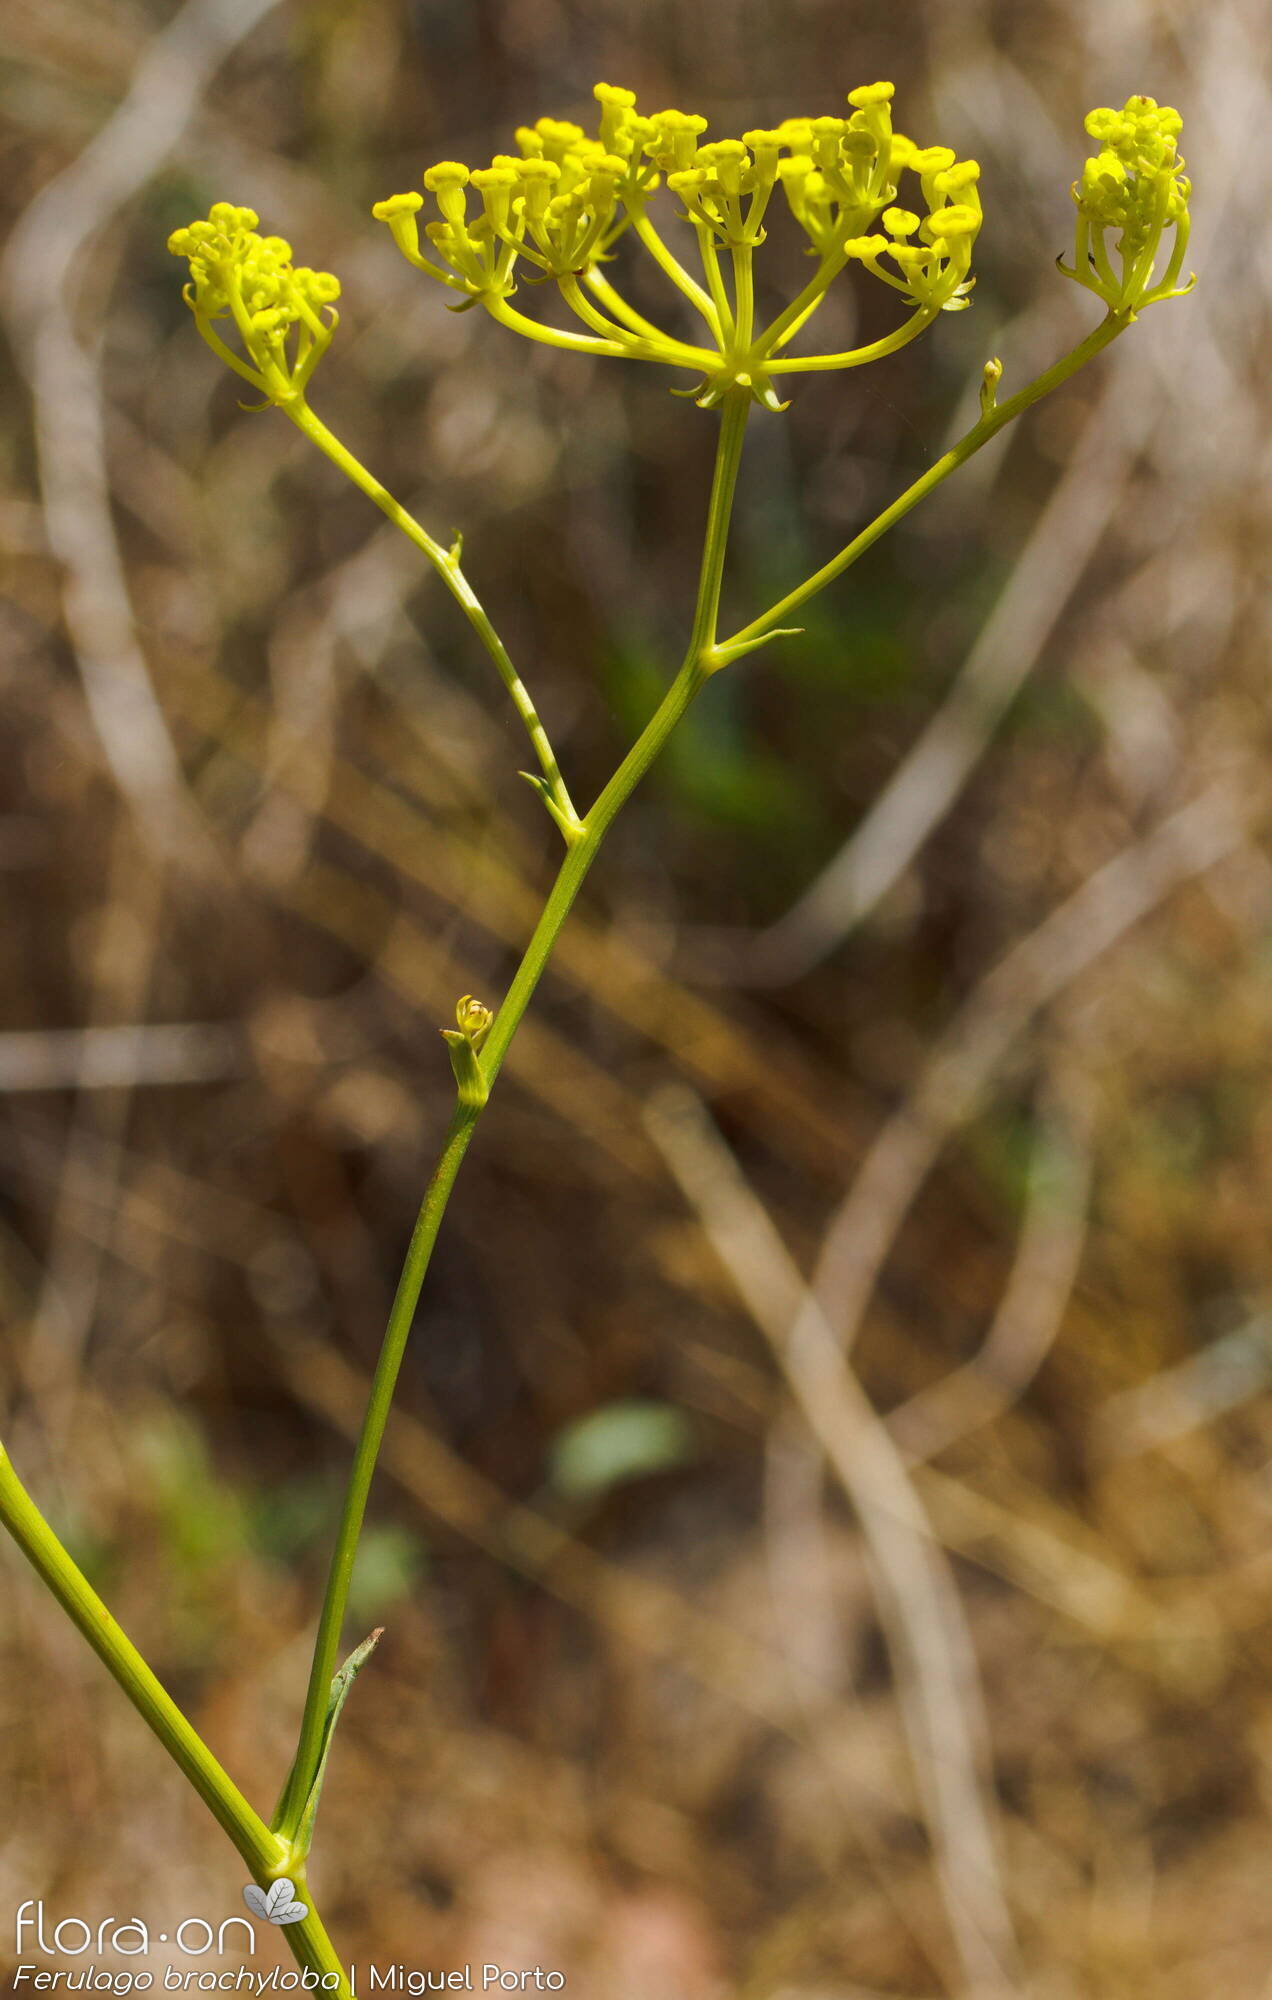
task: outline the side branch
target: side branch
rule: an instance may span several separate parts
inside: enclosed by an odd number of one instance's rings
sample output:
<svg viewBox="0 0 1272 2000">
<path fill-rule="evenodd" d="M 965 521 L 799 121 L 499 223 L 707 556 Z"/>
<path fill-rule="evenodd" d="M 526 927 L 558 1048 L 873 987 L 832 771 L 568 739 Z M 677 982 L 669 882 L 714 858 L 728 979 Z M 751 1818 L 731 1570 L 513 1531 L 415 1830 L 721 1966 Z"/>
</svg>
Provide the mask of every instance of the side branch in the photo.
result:
<svg viewBox="0 0 1272 2000">
<path fill-rule="evenodd" d="M 564 827 L 577 825 L 577 816 L 551 745 L 532 700 L 494 626 L 460 566 L 457 550 L 444 549 L 316 416 L 302 397 L 279 402 L 286 415 L 351 481 L 365 493 L 430 562 L 458 604 L 492 660 L 525 727 L 542 770 L 546 794 Z"/>
<path fill-rule="evenodd" d="M 229 1836 L 253 1874 L 268 1879 L 286 1865 L 287 1850 L 253 1810 L 100 1599 L 25 1490 L 5 1450 L 0 1445 L 0 1518 L 19 1548 Z"/>
<path fill-rule="evenodd" d="M 748 392 L 736 391 L 725 399 L 690 643 L 682 667 L 647 726 L 579 825 L 518 969 L 488 1032 L 483 1029 L 479 1055 L 475 1041 L 468 1089 L 458 1067 L 459 1099 L 443 1149 L 425 1194 L 392 1307 L 363 1422 L 328 1575 L 295 1757 L 273 1823 L 289 1843 L 297 1836 L 321 1761 L 324 1727 L 362 1523 L 396 1383 L 431 1256 L 454 1184 L 481 1112 L 562 927 L 612 821 L 665 744 L 711 670 L 729 525 L 750 400 Z"/>
<path fill-rule="evenodd" d="M 847 570 L 898 521 L 1028 407 L 1059 386 L 1112 342 L 1135 318 L 1132 312 L 1110 312 L 1104 321 L 1075 349 L 1004 403 L 987 407 L 976 425 L 835 557 L 765 612 L 720 644 L 721 653 L 761 638 Z"/>
<path fill-rule="evenodd" d="M 836 371 L 867 364 L 898 351 L 925 330 L 936 318 L 940 308 L 925 306 L 917 311 L 892 333 L 874 342 L 856 349 L 835 354 L 800 357 L 778 357 L 768 363 L 769 373 L 788 372 Z"/>
</svg>

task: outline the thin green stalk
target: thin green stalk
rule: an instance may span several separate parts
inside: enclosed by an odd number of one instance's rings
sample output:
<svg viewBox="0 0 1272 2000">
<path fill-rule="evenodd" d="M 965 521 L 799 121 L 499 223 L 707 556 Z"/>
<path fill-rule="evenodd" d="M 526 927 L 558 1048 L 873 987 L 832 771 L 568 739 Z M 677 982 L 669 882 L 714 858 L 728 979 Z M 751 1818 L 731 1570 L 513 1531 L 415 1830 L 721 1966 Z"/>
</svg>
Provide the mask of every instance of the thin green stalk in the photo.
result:
<svg viewBox="0 0 1272 2000">
<path fill-rule="evenodd" d="M 302 398 L 290 398 L 279 405 L 297 428 L 346 474 L 427 558 L 459 605 L 492 660 L 527 731 L 552 796 L 568 819 L 573 820 L 576 816 L 554 753 L 530 696 L 488 616 L 464 574 L 456 556 L 436 541 L 321 421 Z"/>
<path fill-rule="evenodd" d="M 621 356 L 627 353 L 625 346 L 615 339 L 574 333 L 535 321 L 509 305 L 506 299 L 491 292 L 482 296 L 481 303 L 490 316 L 510 329 L 540 343 L 573 352 L 595 355 Z"/>
<path fill-rule="evenodd" d="M 714 338 L 719 342 L 723 342 L 723 333 L 716 307 L 710 296 L 692 277 L 671 251 L 648 216 L 642 200 L 634 195 L 627 204 L 633 230 L 641 242 L 679 291 L 690 301 L 705 320 Z"/>
<path fill-rule="evenodd" d="M 1135 314 L 1125 311 L 1111 313 L 1082 343 L 1014 396 L 986 411 L 975 426 L 828 563 L 758 617 L 716 646 L 717 653 L 728 659 L 739 646 L 745 650 L 848 569 L 862 555 L 917 504 L 1027 408 L 1064 382 L 1114 340 L 1131 322 Z"/>
<path fill-rule="evenodd" d="M 285 1926 L 286 1942 L 301 1970 L 310 1970 L 321 1976 L 336 1975 L 338 1986 L 317 1990 L 337 1994 L 339 2000 L 355 2000 L 353 1990 L 341 1960 L 326 1931 L 315 1904 L 303 1869 L 293 1869 L 290 1875 L 297 1897 L 308 1906 L 308 1915 L 297 1923 Z"/>
<path fill-rule="evenodd" d="M 586 324 L 620 342 L 631 358 L 659 361 L 696 370 L 712 368 L 718 360 L 718 355 L 711 350 L 694 346 L 657 332 L 652 339 L 628 327 L 621 327 L 609 320 L 585 298 L 577 277 L 571 275 L 558 279 L 559 289 L 566 302 Z"/>
<path fill-rule="evenodd" d="M 581 836 L 568 851 L 518 969 L 492 1025 L 479 1059 L 487 1090 L 493 1084 L 572 905 L 614 817 L 651 765 L 716 663 L 714 653 L 724 561 L 743 439 L 750 406 L 749 392 L 735 390 L 724 403 L 693 625 L 684 663 L 653 717 L 581 823 Z M 275 1817 L 275 1827 L 292 1838 L 298 1826 L 318 1768 L 329 1687 L 336 1667 L 349 1590 L 367 1499 L 409 1333 L 446 1206 L 483 1105 L 459 1103 L 423 1201 L 394 1300 L 357 1447 L 326 1586 L 296 1756 Z"/>
<path fill-rule="evenodd" d="M 660 328 L 637 312 L 605 277 L 597 265 L 591 265 L 585 273 L 584 282 L 604 306 L 630 329 L 656 342 L 660 342 L 668 338 Z"/>
<path fill-rule="evenodd" d="M 748 353 L 752 341 L 754 329 L 754 302 L 753 245 L 748 242 L 733 246 L 731 254 L 734 278 L 734 290 L 736 305 L 736 343 L 739 354 Z"/>
<path fill-rule="evenodd" d="M 447 1203 L 478 1115 L 476 1108 L 458 1104 L 419 1211 L 388 1320 L 351 1471 L 330 1566 L 295 1759 L 274 1818 L 274 1827 L 290 1840 L 298 1830 L 319 1765 L 330 1686 L 337 1666 L 340 1640 L 368 1493 L 420 1292 Z"/>
<path fill-rule="evenodd" d="M 737 333 L 734 314 L 724 284 L 715 237 L 709 225 L 702 222 L 691 212 L 690 217 L 698 244 L 701 263 L 708 282 L 708 288 L 721 328 L 721 349 L 725 352 L 735 352 L 740 345 Z"/>
<path fill-rule="evenodd" d="M 233 1842 L 252 1873 L 266 1880 L 282 1871 L 288 1857 L 285 1845 L 256 1814 L 102 1602 L 25 1490 L 6 1451 L 0 1445 L 0 1518 L 25 1556 Z"/>
<path fill-rule="evenodd" d="M 869 363 L 897 352 L 927 328 L 937 316 L 940 307 L 922 307 L 890 334 L 860 348 L 835 354 L 804 357 L 777 356 L 766 364 L 771 374 L 781 373 L 844 370 Z"/>
</svg>

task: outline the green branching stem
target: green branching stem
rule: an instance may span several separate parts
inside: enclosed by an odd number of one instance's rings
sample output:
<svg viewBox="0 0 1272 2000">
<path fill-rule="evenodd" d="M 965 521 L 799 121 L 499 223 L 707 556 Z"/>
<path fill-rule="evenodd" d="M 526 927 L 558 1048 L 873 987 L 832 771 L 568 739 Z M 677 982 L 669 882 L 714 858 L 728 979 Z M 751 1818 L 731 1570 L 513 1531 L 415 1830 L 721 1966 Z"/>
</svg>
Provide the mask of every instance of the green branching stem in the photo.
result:
<svg viewBox="0 0 1272 2000">
<path fill-rule="evenodd" d="M 287 1941 L 301 1967 L 332 1978 L 341 2000 L 352 2000 L 351 1989 L 306 1887 L 305 1864 L 315 1792 L 339 1701 L 332 1687 L 360 1533 L 392 1398 L 437 1235 L 473 1132 L 563 925 L 613 820 L 649 769 L 709 676 L 778 634 L 786 617 L 845 571 L 895 523 L 1019 414 L 1077 372 L 1131 323 L 1135 312 L 1122 305 L 1062 360 L 999 406 L 992 401 L 996 374 L 987 369 L 982 416 L 966 435 L 830 562 L 726 641 L 718 633 L 721 586 L 736 484 L 752 393 L 739 383 L 725 391 L 693 625 L 683 663 L 651 720 L 585 815 L 576 814 L 533 703 L 458 564 L 458 551 L 444 550 L 326 428 L 267 356 L 252 375 L 213 335 L 210 341 L 237 372 L 257 382 L 285 413 L 397 526 L 437 570 L 490 654 L 526 727 L 543 771 L 542 787 L 567 838 L 567 852 L 519 967 L 479 1052 L 473 1041 L 468 1088 L 462 1089 L 414 1228 L 370 1391 L 330 1564 L 296 1754 L 271 1828 L 258 1817 L 112 1617 L 34 1505 L 0 1447 L 0 1520 L 223 1828 L 262 1887 L 286 1874 L 310 1910 L 304 1921 L 287 1927 Z M 555 334 L 560 345 L 630 352 L 646 326 L 594 270 L 585 279 L 594 296 L 627 324 L 616 342 Z M 668 273 L 719 333 L 720 308 L 673 260 L 635 202 L 631 224 Z M 751 354 L 774 355 L 812 307 L 803 294 L 753 348 Z M 739 335 L 750 318 L 749 256 L 734 261 Z M 845 366 L 864 355 L 834 357 L 824 365 Z M 888 339 L 899 345 L 914 323 Z"/>
<path fill-rule="evenodd" d="M 898 351 L 924 331 L 937 317 L 940 307 L 925 307 L 919 309 L 896 330 L 874 342 L 856 349 L 835 354 L 804 357 L 779 356 L 767 362 L 769 373 L 787 372 L 839 371 L 867 364 Z"/>
<path fill-rule="evenodd" d="M 904 516 L 1022 412 L 1063 383 L 1112 342 L 1135 319 L 1133 311 L 1110 312 L 1103 322 L 1078 346 L 1015 395 L 985 411 L 972 428 L 834 558 L 754 620 L 719 644 L 719 653 L 732 656 L 734 647 L 746 648 L 767 635 L 797 609 L 839 577 Z"/>
<path fill-rule="evenodd" d="M 280 404 L 288 418 L 373 502 L 428 559 L 463 612 L 493 662 L 524 725 L 542 769 L 549 792 L 568 821 L 576 818 L 557 760 L 527 689 L 453 552 L 443 548 L 315 415 L 303 398 L 290 398 Z"/>
<path fill-rule="evenodd" d="M 0 1445 L 0 1517 L 20 1549 L 237 1847 L 251 1871 L 267 1879 L 287 1857 L 285 1848 L 246 1801 L 110 1613 L 26 1492 L 5 1449 Z"/>
<path fill-rule="evenodd" d="M 692 633 L 683 664 L 654 716 L 580 824 L 580 837 L 571 845 L 479 1058 L 488 1094 L 552 952 L 553 946 L 613 819 L 648 770 L 706 679 L 720 663 L 714 655 L 725 552 L 750 397 L 746 390 L 735 390 L 725 398 Z M 449 1197 L 483 1105 L 459 1102 L 424 1198 L 393 1304 L 357 1447 L 328 1577 L 296 1757 L 275 1818 L 276 1829 L 294 1834 L 318 1768 L 329 1692 L 336 1665 L 361 1526 L 395 1386 L 429 1262 Z"/>
<path fill-rule="evenodd" d="M 661 329 L 636 311 L 605 276 L 598 265 L 593 265 L 585 272 L 584 283 L 616 319 L 621 321 L 631 330 L 655 342 L 660 342 L 667 338 Z"/>
<path fill-rule="evenodd" d="M 710 350 L 679 341 L 654 329 L 651 337 L 607 319 L 584 296 L 577 277 L 569 274 L 558 278 L 558 286 L 565 301 L 584 323 L 610 341 L 618 343 L 620 350 L 630 358 L 649 360 L 696 370 L 713 367 L 719 358 Z"/>
<path fill-rule="evenodd" d="M 274 1818 L 274 1827 L 289 1840 L 296 1836 L 319 1769 L 331 1686 L 336 1670 L 342 1629 L 367 1498 L 421 1288 L 449 1197 L 477 1120 L 478 1108 L 458 1102 L 440 1154 L 430 1179 L 416 1221 L 388 1321 L 353 1462 L 328 1576 L 296 1754 Z"/>
<path fill-rule="evenodd" d="M 642 198 L 634 196 L 627 203 L 633 230 L 643 245 L 675 286 L 694 306 L 703 318 L 716 341 L 723 343 L 723 333 L 716 307 L 708 292 L 694 280 L 667 245 L 649 218 Z"/>
<path fill-rule="evenodd" d="M 263 1887 L 286 1874 L 309 1909 L 303 1921 L 287 1927 L 287 1941 L 299 1966 L 339 1982 L 322 1990 L 353 2000 L 352 1990 L 308 1890 L 303 1864 L 297 1861 L 287 1840 L 265 1825 L 170 1696 L 91 1586 L 23 1486 L 6 1451 L 0 1445 L 0 1520 L 30 1563 L 233 1843 L 251 1876 Z"/>
</svg>

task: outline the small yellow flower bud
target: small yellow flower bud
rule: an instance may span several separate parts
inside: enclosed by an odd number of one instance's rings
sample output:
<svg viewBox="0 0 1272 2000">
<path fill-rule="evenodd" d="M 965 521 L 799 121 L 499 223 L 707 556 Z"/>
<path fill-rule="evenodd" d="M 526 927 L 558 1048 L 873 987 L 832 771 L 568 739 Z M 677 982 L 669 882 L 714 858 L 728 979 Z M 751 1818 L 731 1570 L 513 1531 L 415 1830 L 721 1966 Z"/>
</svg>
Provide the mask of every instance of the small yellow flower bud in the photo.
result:
<svg viewBox="0 0 1272 2000">
<path fill-rule="evenodd" d="M 423 177 L 423 185 L 429 192 L 438 192 L 450 187 L 461 188 L 467 185 L 471 177 L 469 167 L 459 162 L 443 161 L 427 169 Z"/>
<path fill-rule="evenodd" d="M 440 1031 L 447 1044 L 460 1104 L 471 1111 L 478 1111 L 486 1102 L 488 1087 L 478 1059 L 480 1049 L 488 1034 L 494 1018 L 491 1011 L 471 996 L 464 996 L 458 1003 L 456 1011 L 457 1029 Z"/>
<path fill-rule="evenodd" d="M 802 183 L 814 170 L 814 161 L 805 154 L 798 154 L 779 161 L 777 171 L 778 177 L 787 185 Z"/>
<path fill-rule="evenodd" d="M 895 94 L 895 86 L 889 82 L 879 82 L 871 85 L 858 87 L 847 94 L 847 102 L 856 109 L 890 102 Z"/>
<path fill-rule="evenodd" d="M 426 170 L 423 179 L 424 187 L 436 196 L 439 209 L 447 222 L 457 231 L 464 232 L 466 217 L 466 200 L 464 191 L 470 181 L 470 171 L 463 163 L 444 161 Z"/>
<path fill-rule="evenodd" d="M 518 176 L 525 189 L 525 213 L 532 222 L 541 220 L 546 211 L 549 199 L 562 174 L 558 163 L 539 157 L 527 159 L 519 163 Z"/>
<path fill-rule="evenodd" d="M 371 211 L 374 218 L 387 222 L 402 214 L 415 214 L 423 205 L 423 196 L 417 192 L 411 191 L 394 195 L 374 204 Z"/>
<path fill-rule="evenodd" d="M 495 230 L 502 231 L 508 227 L 512 196 L 519 184 L 519 176 L 515 168 L 511 165 L 497 165 L 474 171 L 470 182 L 482 198 L 485 213 Z"/>
<path fill-rule="evenodd" d="M 707 119 L 695 114 L 686 114 L 673 109 L 654 114 L 655 133 L 647 148 L 651 158 L 663 169 L 683 170 L 692 163 L 698 136 L 707 129 Z"/>
<path fill-rule="evenodd" d="M 780 148 L 783 142 L 780 130 L 757 128 L 743 133 L 743 143 L 751 149 L 757 184 L 767 188 L 774 184 L 778 166 Z"/>
<path fill-rule="evenodd" d="M 423 205 L 423 196 L 417 192 L 412 191 L 394 195 L 372 206 L 373 218 L 386 222 L 400 251 L 410 262 L 419 262 L 419 248 L 418 213 Z"/>
<path fill-rule="evenodd" d="M 218 202 L 210 208 L 208 220 L 219 228 L 230 232 L 243 231 L 253 231 L 258 227 L 259 215 L 250 208 L 237 206 L 227 202 Z"/>
<path fill-rule="evenodd" d="M 943 195 L 954 196 L 979 182 L 981 169 L 977 161 L 956 161 L 954 165 L 934 177 L 934 185 L 937 192 Z"/>
<path fill-rule="evenodd" d="M 590 184 L 594 187 L 599 183 L 611 182 L 616 183 L 623 179 L 627 171 L 627 162 L 617 155 L 605 154 L 591 161 L 589 176 Z"/>
<path fill-rule="evenodd" d="M 956 156 L 952 149 L 938 145 L 922 149 L 914 148 L 907 163 L 910 168 L 921 175 L 933 175 L 947 171 L 955 164 Z"/>
<path fill-rule="evenodd" d="M 1089 112 L 1084 121 L 1084 128 L 1089 136 L 1105 146 L 1126 136 L 1130 128 L 1123 114 L 1108 107 L 1100 107 Z"/>
<path fill-rule="evenodd" d="M 480 1048 L 489 1032 L 494 1016 L 491 1010 L 473 996 L 467 994 L 458 1001 L 456 1011 L 457 1028 L 474 1047 Z"/>
<path fill-rule="evenodd" d="M 922 228 L 935 239 L 940 238 L 946 240 L 973 235 L 980 229 L 982 219 L 979 211 L 966 205 L 952 204 L 927 215 Z"/>
<path fill-rule="evenodd" d="M 600 141 L 609 151 L 630 150 L 630 130 L 637 96 L 632 90 L 599 82 L 594 88 L 594 96 L 601 107 L 600 130 Z"/>
</svg>

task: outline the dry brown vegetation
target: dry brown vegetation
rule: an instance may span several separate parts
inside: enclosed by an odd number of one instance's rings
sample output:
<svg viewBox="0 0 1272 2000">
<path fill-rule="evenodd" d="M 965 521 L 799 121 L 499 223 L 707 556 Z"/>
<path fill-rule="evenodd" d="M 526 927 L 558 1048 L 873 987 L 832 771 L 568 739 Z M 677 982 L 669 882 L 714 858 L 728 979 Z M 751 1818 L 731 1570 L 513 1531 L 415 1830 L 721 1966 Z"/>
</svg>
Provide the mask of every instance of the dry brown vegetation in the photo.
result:
<svg viewBox="0 0 1272 2000">
<path fill-rule="evenodd" d="M 485 157 L 522 118 L 581 110 L 598 75 L 741 129 L 895 76 L 903 125 L 981 158 L 987 211 L 975 308 L 862 378 L 802 378 L 788 417 L 756 419 L 729 591 L 741 613 L 831 552 L 962 426 L 989 353 L 1016 384 L 1073 341 L 1094 303 L 1056 278 L 1086 108 L 1143 88 L 1183 110 L 1202 280 L 997 445 L 814 609 L 808 634 L 723 676 L 612 837 L 465 1169 L 422 1308 L 376 1502 L 357 1616 L 389 1631 L 347 1710 L 314 1864 L 330 1925 L 354 1960 L 561 1966 L 585 2000 L 842 2000 L 1027 1995 L 1033 2000 L 1252 2000 L 1272 1991 L 1266 1794 L 1272 1779 L 1272 1144 L 1267 586 L 1272 136 L 1265 21 L 1252 0 L 864 6 L 472 0 L 297 5 L 10 0 L 2 79 L 8 360 L 0 529 L 3 564 L 2 1403 L 13 1458 L 133 1635 L 253 1798 L 270 1801 L 296 1724 L 330 1518 L 411 1216 L 451 1095 L 437 1030 L 461 992 L 498 996 L 554 861 L 511 713 L 435 579 L 275 414 L 249 415 L 188 324 L 165 234 L 216 197 L 248 202 L 345 286 L 344 319 L 314 403 L 438 533 L 464 526 L 467 565 L 531 679 L 579 797 L 597 787 L 668 672 L 684 627 L 715 424 L 641 372 L 525 349 L 410 274 L 367 211 L 436 156 Z M 237 1907 L 241 1867 L 52 1604 L 2 1550 L 0 1964 L 24 1895 L 63 1913 L 219 1916 Z M 680 1467 L 580 1500 L 552 1484 L 552 1442 L 580 1415 L 637 1396 L 689 1413 L 695 1449 Z"/>
</svg>

